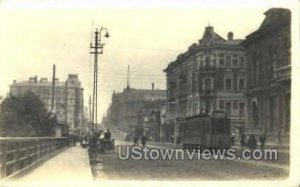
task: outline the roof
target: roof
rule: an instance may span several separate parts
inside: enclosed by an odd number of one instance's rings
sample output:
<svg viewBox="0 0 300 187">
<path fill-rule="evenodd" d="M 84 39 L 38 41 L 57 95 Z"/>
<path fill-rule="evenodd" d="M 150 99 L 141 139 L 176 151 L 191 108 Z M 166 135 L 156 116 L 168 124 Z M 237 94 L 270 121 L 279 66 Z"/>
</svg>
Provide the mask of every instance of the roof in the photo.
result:
<svg viewBox="0 0 300 187">
<path fill-rule="evenodd" d="M 204 31 L 202 39 L 200 41 L 200 46 L 201 44 L 204 45 L 210 45 L 214 43 L 223 43 L 227 41 L 215 32 L 214 31 L 213 27 L 209 26 L 205 28 L 205 33 Z"/>
<path fill-rule="evenodd" d="M 246 46 L 262 38 L 263 36 L 268 35 L 271 33 L 277 32 L 280 28 L 289 27 L 291 23 L 291 14 L 290 10 L 281 8 L 272 8 L 270 9 L 264 13 L 266 17 L 265 18 L 258 29 L 252 33 L 246 36 L 246 40 L 241 43 L 241 45 Z"/>
<path fill-rule="evenodd" d="M 125 97 L 129 95 L 130 95 L 131 100 L 145 100 L 145 101 L 153 99 L 153 95 L 155 99 L 166 99 L 166 90 L 162 90 L 154 89 L 156 90 L 146 89 L 141 89 L 127 88 L 122 91 L 124 92 L 115 93 L 114 92 L 113 97 L 119 98 L 121 97 Z"/>
<path fill-rule="evenodd" d="M 155 90 L 145 89 L 136 89 L 130 88 L 130 92 L 134 93 L 138 93 L 151 94 L 154 92 L 155 93 L 166 93 L 166 90 L 154 89 Z"/>
<path fill-rule="evenodd" d="M 32 86 L 41 87 L 45 86 L 46 87 L 50 87 L 52 86 L 52 82 L 39 82 L 41 81 L 36 82 L 24 81 L 20 81 L 22 82 L 17 82 L 10 85 L 10 86 L 14 87 L 15 86 Z M 65 87 L 65 82 L 55 82 L 55 87 Z"/>
<path fill-rule="evenodd" d="M 241 50 L 245 49 L 243 47 L 239 45 L 243 40 L 241 39 L 233 39 L 233 33 L 229 32 L 232 34 L 232 39 L 228 40 L 225 39 L 215 32 L 213 27 L 211 26 L 207 26 L 209 27 L 206 27 L 202 37 L 202 39 L 200 39 L 198 44 L 194 43 L 189 47 L 187 51 L 178 55 L 175 61 L 169 63 L 167 67 L 163 71 L 167 73 L 169 69 L 179 64 L 187 58 L 193 54 L 198 53 L 196 52 L 214 49 L 221 49 L 236 50 L 240 49 Z"/>
</svg>

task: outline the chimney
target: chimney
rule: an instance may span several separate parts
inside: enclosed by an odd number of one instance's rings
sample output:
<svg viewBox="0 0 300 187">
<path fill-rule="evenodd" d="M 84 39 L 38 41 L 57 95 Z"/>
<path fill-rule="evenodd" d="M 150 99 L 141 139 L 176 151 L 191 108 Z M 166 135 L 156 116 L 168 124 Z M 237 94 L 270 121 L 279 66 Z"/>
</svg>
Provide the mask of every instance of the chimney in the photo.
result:
<svg viewBox="0 0 300 187">
<path fill-rule="evenodd" d="M 49 80 L 46 78 L 42 78 L 41 77 L 40 82 L 47 82 Z"/>
<path fill-rule="evenodd" d="M 233 32 L 228 32 L 227 39 L 228 41 L 232 41 L 233 39 L 233 35 L 234 37 Z"/>
<path fill-rule="evenodd" d="M 154 100 L 154 83 L 152 83 L 152 96 Z"/>
<path fill-rule="evenodd" d="M 13 80 L 13 84 L 16 84 L 18 82 L 15 80 Z"/>
<path fill-rule="evenodd" d="M 35 82 L 35 77 L 29 77 L 29 82 Z"/>
</svg>

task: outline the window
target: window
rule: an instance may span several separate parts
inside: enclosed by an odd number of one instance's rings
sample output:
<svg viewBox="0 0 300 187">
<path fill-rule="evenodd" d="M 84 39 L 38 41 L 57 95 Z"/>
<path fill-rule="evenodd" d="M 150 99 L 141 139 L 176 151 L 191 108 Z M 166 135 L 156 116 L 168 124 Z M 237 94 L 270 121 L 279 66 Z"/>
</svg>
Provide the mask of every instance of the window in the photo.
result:
<svg viewBox="0 0 300 187">
<path fill-rule="evenodd" d="M 226 104 L 226 112 L 229 116 L 231 113 L 231 104 L 232 103 L 228 102 Z"/>
<path fill-rule="evenodd" d="M 210 108 L 211 104 L 210 100 L 205 100 L 205 112 L 208 113 L 209 112 L 211 107 Z"/>
<path fill-rule="evenodd" d="M 255 63 L 255 69 L 256 67 L 255 73 L 256 71 L 256 76 L 255 79 L 256 77 L 256 82 L 260 81 L 259 80 L 260 72 L 260 62 L 257 60 Z"/>
<path fill-rule="evenodd" d="M 234 101 L 233 104 L 233 109 L 236 110 L 237 110 L 237 101 Z"/>
<path fill-rule="evenodd" d="M 220 110 L 224 110 L 224 102 L 225 101 L 221 100 L 219 102 L 219 108 Z"/>
<path fill-rule="evenodd" d="M 204 82 L 204 89 L 207 90 L 211 90 L 211 79 L 210 78 L 206 78 Z"/>
<path fill-rule="evenodd" d="M 224 66 L 224 54 L 222 53 L 220 54 L 219 55 L 219 66 Z"/>
<path fill-rule="evenodd" d="M 222 58 L 220 59 L 219 60 L 219 64 L 220 66 L 224 66 L 224 59 Z"/>
<path fill-rule="evenodd" d="M 216 59 L 213 59 L 213 65 L 211 66 L 215 67 L 216 65 Z"/>
<path fill-rule="evenodd" d="M 238 63 L 238 61 L 235 57 L 233 60 L 233 66 L 236 67 L 237 67 Z"/>
<path fill-rule="evenodd" d="M 210 56 L 206 56 L 205 59 L 205 66 L 208 67 L 210 66 L 210 60 L 211 62 Z"/>
<path fill-rule="evenodd" d="M 231 65 L 231 56 L 226 56 L 226 67 L 230 67 Z"/>
<path fill-rule="evenodd" d="M 239 67 L 241 68 L 245 68 L 245 61 L 243 56 L 242 56 L 240 57 L 239 58 Z"/>
<path fill-rule="evenodd" d="M 197 96 L 194 100 L 194 113 L 197 114 L 199 113 L 198 106 L 198 98 Z"/>
<path fill-rule="evenodd" d="M 245 79 L 239 79 L 239 91 L 244 91 L 245 87 Z"/>
<path fill-rule="evenodd" d="M 240 116 L 244 116 L 245 114 L 245 104 L 244 103 L 240 103 L 239 106 L 239 112 Z"/>
<path fill-rule="evenodd" d="M 226 78 L 225 82 L 225 86 L 226 90 L 231 90 L 231 79 L 230 78 Z"/>
</svg>

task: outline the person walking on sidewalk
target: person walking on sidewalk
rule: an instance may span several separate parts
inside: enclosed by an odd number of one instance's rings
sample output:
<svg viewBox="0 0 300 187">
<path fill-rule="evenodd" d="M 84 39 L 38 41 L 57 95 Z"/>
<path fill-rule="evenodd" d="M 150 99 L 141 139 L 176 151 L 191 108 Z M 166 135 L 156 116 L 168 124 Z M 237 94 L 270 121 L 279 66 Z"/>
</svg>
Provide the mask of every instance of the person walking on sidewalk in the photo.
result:
<svg viewBox="0 0 300 187">
<path fill-rule="evenodd" d="M 176 146 L 178 146 L 181 142 L 181 137 L 179 135 L 176 139 Z"/>
<path fill-rule="evenodd" d="M 147 139 L 145 135 L 144 134 L 141 138 L 142 147 L 145 147 Z"/>
<path fill-rule="evenodd" d="M 172 135 L 171 140 L 172 140 L 172 144 L 174 144 L 175 137 L 173 136 L 175 135 Z"/>
<path fill-rule="evenodd" d="M 260 138 L 261 148 L 264 148 L 266 139 L 266 135 L 260 135 Z"/>
<path fill-rule="evenodd" d="M 138 142 L 139 140 L 138 136 L 135 136 L 134 139 L 134 145 L 132 146 L 138 146 Z"/>
<path fill-rule="evenodd" d="M 254 135 L 251 135 L 247 142 L 247 146 L 254 149 L 255 147 L 256 149 L 257 141 Z"/>
<path fill-rule="evenodd" d="M 231 138 L 231 142 L 232 146 L 234 145 L 235 141 L 235 132 L 232 132 Z"/>
<path fill-rule="evenodd" d="M 241 134 L 241 141 L 240 139 L 241 146 L 245 146 L 246 142 L 246 136 L 243 132 L 243 134 Z"/>
</svg>

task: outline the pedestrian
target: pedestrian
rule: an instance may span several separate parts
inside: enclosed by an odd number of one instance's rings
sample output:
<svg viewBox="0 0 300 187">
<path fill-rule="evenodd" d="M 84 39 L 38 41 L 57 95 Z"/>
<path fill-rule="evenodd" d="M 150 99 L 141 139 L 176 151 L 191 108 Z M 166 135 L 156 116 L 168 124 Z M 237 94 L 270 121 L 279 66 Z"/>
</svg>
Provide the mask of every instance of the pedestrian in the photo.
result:
<svg viewBox="0 0 300 187">
<path fill-rule="evenodd" d="M 90 138 L 88 151 L 91 157 L 91 159 L 97 159 L 97 135 L 95 134 L 93 134 Z"/>
<path fill-rule="evenodd" d="M 105 141 L 106 140 L 110 140 L 111 138 L 111 134 L 109 129 L 107 129 L 107 130 L 104 134 Z"/>
<path fill-rule="evenodd" d="M 132 146 L 138 146 L 138 140 L 139 140 L 138 136 L 135 136 L 134 139 L 134 145 Z"/>
<path fill-rule="evenodd" d="M 171 140 L 172 140 L 172 144 L 174 144 L 174 138 L 175 140 L 174 135 L 172 135 Z"/>
<path fill-rule="evenodd" d="M 181 142 L 181 140 L 179 136 L 176 138 L 176 146 L 178 146 Z"/>
<path fill-rule="evenodd" d="M 261 148 L 264 148 L 266 139 L 266 135 L 260 135 L 260 138 Z"/>
<path fill-rule="evenodd" d="M 147 138 L 146 137 L 144 134 L 141 138 L 141 142 L 143 147 L 145 147 Z"/>
<path fill-rule="evenodd" d="M 243 134 L 241 134 L 241 141 L 240 139 L 241 146 L 245 146 L 246 140 L 246 136 L 243 132 Z"/>
<path fill-rule="evenodd" d="M 254 149 L 257 145 L 257 141 L 254 135 L 251 135 L 247 143 L 248 147 L 249 147 Z"/>
<path fill-rule="evenodd" d="M 234 145 L 235 139 L 235 132 L 232 132 L 231 141 L 232 147 Z"/>
</svg>

